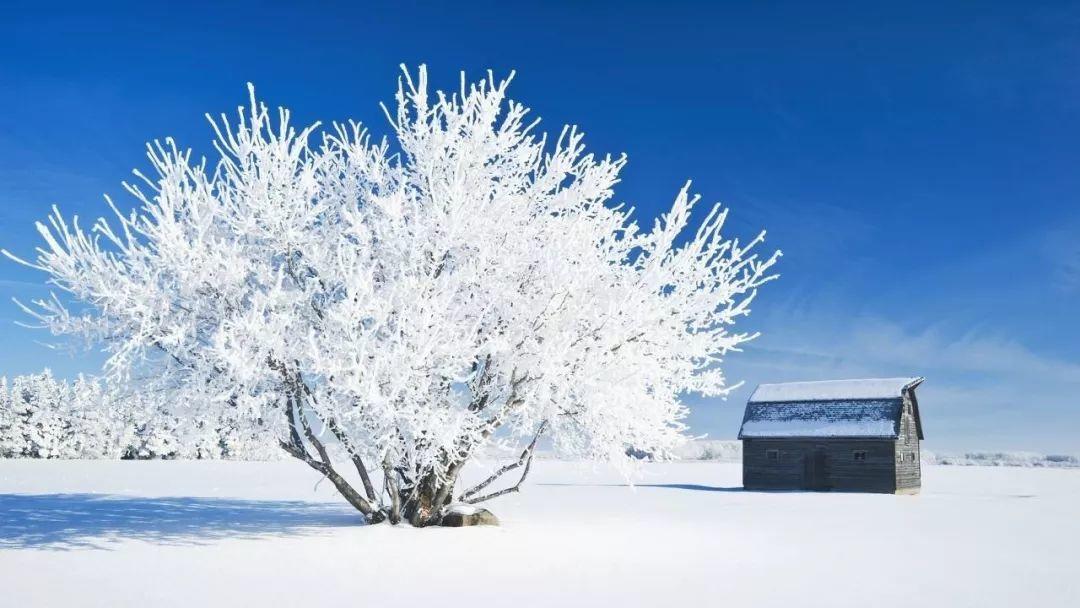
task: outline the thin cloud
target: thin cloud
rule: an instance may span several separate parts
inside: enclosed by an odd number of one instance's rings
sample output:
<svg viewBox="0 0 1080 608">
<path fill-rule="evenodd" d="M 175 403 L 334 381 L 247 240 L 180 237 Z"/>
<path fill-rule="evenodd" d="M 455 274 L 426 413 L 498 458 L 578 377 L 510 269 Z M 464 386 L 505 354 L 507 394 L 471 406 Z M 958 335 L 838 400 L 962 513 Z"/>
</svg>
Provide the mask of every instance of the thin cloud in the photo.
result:
<svg viewBox="0 0 1080 608">
<path fill-rule="evenodd" d="M 1072 361 L 1041 355 L 1013 340 L 970 332 L 959 335 L 951 335 L 941 328 L 927 328 L 921 331 L 908 331 L 894 323 L 875 319 L 861 319 L 846 321 L 818 319 L 805 325 L 812 329 L 779 331 L 784 344 L 759 348 L 749 345 L 743 365 L 807 373 L 843 370 L 893 372 L 889 375 L 928 369 L 955 374 L 983 374 L 994 377 L 1015 376 L 1030 382 L 1045 382 L 1080 386 L 1080 364 Z M 815 349 L 792 345 L 803 344 L 815 345 Z"/>
<path fill-rule="evenodd" d="M 1051 231 L 1046 237 L 1043 248 L 1044 254 L 1052 270 L 1052 275 L 1055 287 L 1063 291 L 1071 293 L 1080 291 L 1080 222 L 1073 225 Z"/>
<path fill-rule="evenodd" d="M 0 288 L 34 289 L 46 289 L 48 286 L 42 283 L 8 279 L 0 279 Z"/>
<path fill-rule="evenodd" d="M 893 322 L 870 318 L 830 318 L 806 317 L 766 333 L 760 342 L 729 358 L 727 370 L 732 381 L 744 380 L 746 384 L 730 400 L 739 404 L 758 383 L 842 378 L 920 375 L 928 378 L 920 393 L 930 428 L 937 429 L 931 438 L 937 447 L 951 448 L 958 445 L 989 449 L 1028 449 L 1077 451 L 1080 447 L 1080 435 L 1066 431 L 1080 427 L 1080 410 L 1076 406 L 1080 388 L 1080 365 L 1076 361 L 1041 354 L 1010 338 L 975 332 L 956 333 L 939 326 L 910 331 Z M 717 426 L 736 428 L 737 407 L 716 416 L 731 420 L 717 420 Z"/>
</svg>

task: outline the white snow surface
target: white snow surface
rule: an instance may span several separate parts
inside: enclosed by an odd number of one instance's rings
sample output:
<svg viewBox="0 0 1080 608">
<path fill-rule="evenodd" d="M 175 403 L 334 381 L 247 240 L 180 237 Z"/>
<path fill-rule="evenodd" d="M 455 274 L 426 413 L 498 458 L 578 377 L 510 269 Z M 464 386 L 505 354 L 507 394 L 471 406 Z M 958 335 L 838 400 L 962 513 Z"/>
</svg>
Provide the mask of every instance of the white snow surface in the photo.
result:
<svg viewBox="0 0 1080 608">
<path fill-rule="evenodd" d="M 445 512 L 463 515 L 473 515 L 479 512 L 481 508 L 474 505 L 466 504 L 451 504 Z"/>
<path fill-rule="evenodd" d="M 883 399 L 898 398 L 902 396 L 901 390 L 922 379 L 917 377 L 858 379 L 763 384 L 759 385 L 749 399 L 750 402 L 774 402 L 873 399 Z"/>
<path fill-rule="evenodd" d="M 501 527 L 437 529 L 360 525 L 354 512 L 302 464 L 293 462 L 137 461 L 0 461 L 0 584 L 4 606 L 339 606 L 343 605 L 394 606 L 811 606 L 1048 607 L 1080 605 L 1080 531 L 1075 506 L 1080 498 L 1080 472 L 1074 470 L 925 466 L 923 494 L 914 496 L 825 493 L 762 493 L 741 491 L 739 465 L 708 462 L 647 464 L 635 489 L 607 469 L 567 462 L 538 461 L 522 492 L 485 504 L 504 522 Z M 480 479 L 485 470 L 470 470 L 470 479 Z"/>
</svg>

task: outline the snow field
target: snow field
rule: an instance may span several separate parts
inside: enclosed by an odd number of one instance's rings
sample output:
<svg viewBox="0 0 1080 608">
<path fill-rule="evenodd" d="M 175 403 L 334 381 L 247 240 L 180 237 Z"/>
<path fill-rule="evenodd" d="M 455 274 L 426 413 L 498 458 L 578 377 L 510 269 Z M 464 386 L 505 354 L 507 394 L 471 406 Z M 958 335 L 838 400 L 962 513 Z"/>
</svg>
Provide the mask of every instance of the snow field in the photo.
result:
<svg viewBox="0 0 1080 608">
<path fill-rule="evenodd" d="M 926 466 L 924 492 L 918 496 L 742 492 L 739 465 L 711 462 L 647 464 L 635 489 L 605 467 L 539 460 L 522 493 L 485 504 L 504 522 L 501 528 L 417 529 L 358 525 L 351 509 L 299 462 L 154 461 L 129 462 L 0 461 L 0 575 L 6 606 L 144 606 L 329 604 L 472 606 L 476 605 L 541 606 L 653 605 L 836 606 L 1072 606 L 1080 603 L 1077 504 L 1080 474 L 1072 470 Z"/>
</svg>

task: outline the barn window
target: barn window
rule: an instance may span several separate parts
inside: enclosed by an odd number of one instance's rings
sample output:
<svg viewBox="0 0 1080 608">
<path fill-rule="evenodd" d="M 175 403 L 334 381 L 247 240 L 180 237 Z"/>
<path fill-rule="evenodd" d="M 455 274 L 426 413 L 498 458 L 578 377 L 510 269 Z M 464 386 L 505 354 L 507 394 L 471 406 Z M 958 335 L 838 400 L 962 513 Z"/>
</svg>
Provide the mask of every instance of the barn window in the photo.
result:
<svg viewBox="0 0 1080 608">
<path fill-rule="evenodd" d="M 779 462 L 779 449 L 766 449 L 767 460 L 771 462 Z"/>
<path fill-rule="evenodd" d="M 916 456 L 914 452 L 910 452 L 912 453 L 909 453 L 909 459 L 912 463 L 913 462 L 916 460 Z"/>
<path fill-rule="evenodd" d="M 903 453 L 899 453 L 899 451 L 896 456 L 896 460 L 898 463 L 902 463 L 903 461 Z"/>
<path fill-rule="evenodd" d="M 856 462 L 865 462 L 867 457 L 867 452 L 864 450 L 854 450 L 853 453 L 853 460 Z"/>
</svg>

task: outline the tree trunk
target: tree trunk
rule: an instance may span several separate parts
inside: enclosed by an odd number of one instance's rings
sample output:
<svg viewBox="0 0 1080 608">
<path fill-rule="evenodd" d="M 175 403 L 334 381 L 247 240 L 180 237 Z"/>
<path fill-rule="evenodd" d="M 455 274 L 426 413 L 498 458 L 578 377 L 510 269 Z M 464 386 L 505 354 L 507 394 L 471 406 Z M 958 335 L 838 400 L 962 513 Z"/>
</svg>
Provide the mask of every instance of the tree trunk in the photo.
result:
<svg viewBox="0 0 1080 608">
<path fill-rule="evenodd" d="M 404 516 L 414 527 L 422 527 L 439 524 L 441 520 L 442 510 L 449 502 L 448 497 L 452 492 L 442 491 L 444 486 L 432 475 L 423 477 L 403 501 L 403 508 Z"/>
</svg>

